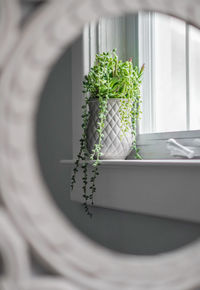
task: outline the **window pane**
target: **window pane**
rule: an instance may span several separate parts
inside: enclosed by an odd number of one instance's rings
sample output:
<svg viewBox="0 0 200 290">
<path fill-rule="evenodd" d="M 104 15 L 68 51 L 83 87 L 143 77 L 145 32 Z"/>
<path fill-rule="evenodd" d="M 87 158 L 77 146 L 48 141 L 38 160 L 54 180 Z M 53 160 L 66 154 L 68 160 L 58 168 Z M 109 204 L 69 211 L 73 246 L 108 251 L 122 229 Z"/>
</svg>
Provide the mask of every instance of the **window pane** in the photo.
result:
<svg viewBox="0 0 200 290">
<path fill-rule="evenodd" d="M 186 52 L 185 47 L 186 27 L 184 22 L 175 18 L 163 15 L 157 14 L 155 16 L 155 42 L 154 40 L 155 47 L 153 48 L 154 56 L 154 67 L 153 71 L 154 85 L 154 92 L 153 96 L 154 102 L 154 132 L 186 130 L 186 65 L 185 54 Z"/>
<path fill-rule="evenodd" d="M 195 28 L 190 26 L 189 35 L 190 46 L 189 47 L 190 71 L 190 128 L 191 130 L 200 129 L 200 32 L 199 30 Z"/>
</svg>

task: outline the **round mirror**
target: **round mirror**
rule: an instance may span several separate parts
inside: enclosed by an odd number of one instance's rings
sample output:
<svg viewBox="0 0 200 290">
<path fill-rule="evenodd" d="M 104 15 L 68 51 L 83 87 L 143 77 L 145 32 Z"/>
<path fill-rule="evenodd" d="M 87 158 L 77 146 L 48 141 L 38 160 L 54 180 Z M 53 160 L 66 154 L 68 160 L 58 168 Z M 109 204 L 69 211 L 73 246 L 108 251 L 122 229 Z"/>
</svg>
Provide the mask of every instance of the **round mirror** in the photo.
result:
<svg viewBox="0 0 200 290">
<path fill-rule="evenodd" d="M 53 68 L 44 87 L 41 97 L 37 119 L 37 147 L 42 173 L 54 200 L 66 217 L 83 233 L 96 242 L 113 250 L 128 254 L 141 255 L 151 255 L 171 251 L 183 246 L 196 240 L 200 234 L 198 207 L 194 208 L 193 202 L 188 203 L 185 208 L 185 201 L 192 199 L 191 192 L 198 193 L 198 180 L 199 168 L 174 164 L 166 165 L 165 160 L 186 161 L 180 157 L 170 155 L 171 151 L 167 149 L 167 140 L 177 135 L 178 141 L 182 144 L 187 144 L 200 136 L 198 129 L 200 128 L 199 115 L 197 111 L 199 99 L 199 84 L 198 80 L 200 59 L 199 53 L 200 43 L 200 31 L 183 21 L 171 16 L 153 12 L 140 12 L 135 14 L 128 14 L 121 16 L 101 18 L 99 22 L 91 23 L 85 27 L 83 32 L 76 40 L 63 54 Z M 130 163 L 131 155 L 129 159 L 115 165 L 115 160 L 111 160 L 111 164 L 100 166 L 100 177 L 97 177 L 97 189 L 93 208 L 89 208 L 93 215 L 91 220 L 84 211 L 83 202 L 82 177 L 78 179 L 77 184 L 71 193 L 70 188 L 72 171 L 76 157 L 80 145 L 79 141 L 81 134 L 81 107 L 84 101 L 83 84 L 84 75 L 88 73 L 95 63 L 95 55 L 110 52 L 116 47 L 118 58 L 124 62 L 132 58 L 133 67 L 145 65 L 140 88 L 142 98 L 141 105 L 141 117 L 138 121 L 137 139 L 142 158 L 141 162 L 153 158 L 163 160 L 163 164 L 138 167 L 134 162 L 134 154 L 132 154 L 133 163 L 127 166 L 126 162 Z M 184 179 L 187 179 L 186 190 L 183 190 Z M 197 136 L 188 138 L 192 133 Z"/>
</svg>

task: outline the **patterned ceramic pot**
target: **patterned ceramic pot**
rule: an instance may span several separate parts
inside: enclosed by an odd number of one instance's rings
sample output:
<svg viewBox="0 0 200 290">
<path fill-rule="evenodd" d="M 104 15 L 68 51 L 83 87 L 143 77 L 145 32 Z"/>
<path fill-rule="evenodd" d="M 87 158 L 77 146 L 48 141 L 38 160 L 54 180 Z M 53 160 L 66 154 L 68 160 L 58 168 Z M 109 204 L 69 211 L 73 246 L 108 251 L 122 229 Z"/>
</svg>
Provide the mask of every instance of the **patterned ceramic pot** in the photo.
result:
<svg viewBox="0 0 200 290">
<path fill-rule="evenodd" d="M 107 107 L 108 112 L 106 116 L 105 125 L 103 132 L 102 149 L 101 151 L 103 154 L 100 159 L 125 159 L 130 153 L 132 149 L 133 137 L 132 132 L 132 128 L 125 134 L 123 134 L 121 127 L 120 103 L 120 99 L 109 99 Z M 89 102 L 89 110 L 90 114 L 87 131 L 87 145 L 89 153 L 91 153 L 94 145 L 98 143 L 98 135 L 96 131 L 97 127 L 99 107 L 98 99 L 94 99 Z M 119 137 L 124 136 L 121 138 Z"/>
</svg>

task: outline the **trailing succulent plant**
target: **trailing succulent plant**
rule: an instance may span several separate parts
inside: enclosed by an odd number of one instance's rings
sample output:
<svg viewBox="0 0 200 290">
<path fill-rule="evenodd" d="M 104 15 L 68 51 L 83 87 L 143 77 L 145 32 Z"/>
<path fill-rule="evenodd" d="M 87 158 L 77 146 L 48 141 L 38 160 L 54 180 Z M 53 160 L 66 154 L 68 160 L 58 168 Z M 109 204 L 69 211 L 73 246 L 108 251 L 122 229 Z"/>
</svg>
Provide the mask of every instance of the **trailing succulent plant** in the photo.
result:
<svg viewBox="0 0 200 290">
<path fill-rule="evenodd" d="M 92 214 L 89 209 L 89 206 L 94 204 L 93 198 L 96 191 L 96 187 L 95 183 L 96 179 L 99 174 L 99 170 L 100 159 L 102 155 L 101 151 L 102 147 L 103 133 L 107 112 L 107 103 L 110 98 L 120 98 L 120 109 L 122 134 L 121 138 L 128 131 L 131 125 L 133 138 L 133 149 L 136 159 L 141 159 L 138 149 L 136 146 L 136 123 L 141 112 L 140 107 L 141 102 L 140 93 L 140 87 L 144 68 L 144 64 L 139 70 L 138 66 L 133 66 L 132 58 L 124 62 L 118 59 L 115 48 L 112 52 L 105 52 L 100 54 L 96 54 L 95 63 L 93 67 L 91 67 L 89 73 L 84 77 L 83 84 L 85 99 L 82 108 L 82 136 L 80 140 L 80 150 L 76 159 L 71 180 L 71 189 L 73 190 L 76 181 L 76 177 L 79 167 L 81 167 L 83 171 L 82 181 L 83 183 L 82 188 L 84 201 L 83 205 L 86 212 L 91 218 Z M 90 154 L 88 151 L 87 146 L 87 131 L 89 116 L 89 112 L 88 108 L 89 100 L 98 99 L 99 103 L 99 113 L 97 127 L 96 129 L 99 137 L 97 143 Z M 88 164 L 92 162 L 93 167 L 92 172 L 92 176 L 88 178 Z"/>
</svg>

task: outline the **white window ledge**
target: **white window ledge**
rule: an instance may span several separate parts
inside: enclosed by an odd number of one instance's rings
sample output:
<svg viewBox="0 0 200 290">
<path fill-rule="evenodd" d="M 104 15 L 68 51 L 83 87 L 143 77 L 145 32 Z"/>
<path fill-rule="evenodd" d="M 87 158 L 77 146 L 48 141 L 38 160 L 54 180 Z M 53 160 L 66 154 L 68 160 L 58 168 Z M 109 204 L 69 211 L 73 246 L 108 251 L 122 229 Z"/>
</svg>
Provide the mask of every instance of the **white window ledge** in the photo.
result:
<svg viewBox="0 0 200 290">
<path fill-rule="evenodd" d="M 100 165 L 101 167 L 108 166 L 114 167 L 129 166 L 199 166 L 200 168 L 200 159 L 159 159 L 155 160 L 153 159 L 151 160 L 102 160 L 100 161 Z M 76 160 L 61 160 L 60 163 L 64 164 L 73 165 L 75 161 Z M 92 164 L 92 161 L 87 161 L 91 164 Z"/>
<path fill-rule="evenodd" d="M 94 201 L 96 206 L 118 210 L 147 214 L 196 222 L 200 222 L 200 212 L 199 208 L 200 202 L 200 160 L 102 160 L 99 170 L 100 174 L 96 180 L 97 190 Z M 71 195 L 71 200 L 78 202 L 83 202 L 82 195 L 81 171 L 77 176 L 77 182 Z M 60 160 L 64 166 L 73 166 L 75 160 Z M 93 166 L 89 166 L 89 175 L 92 168 Z"/>
</svg>

